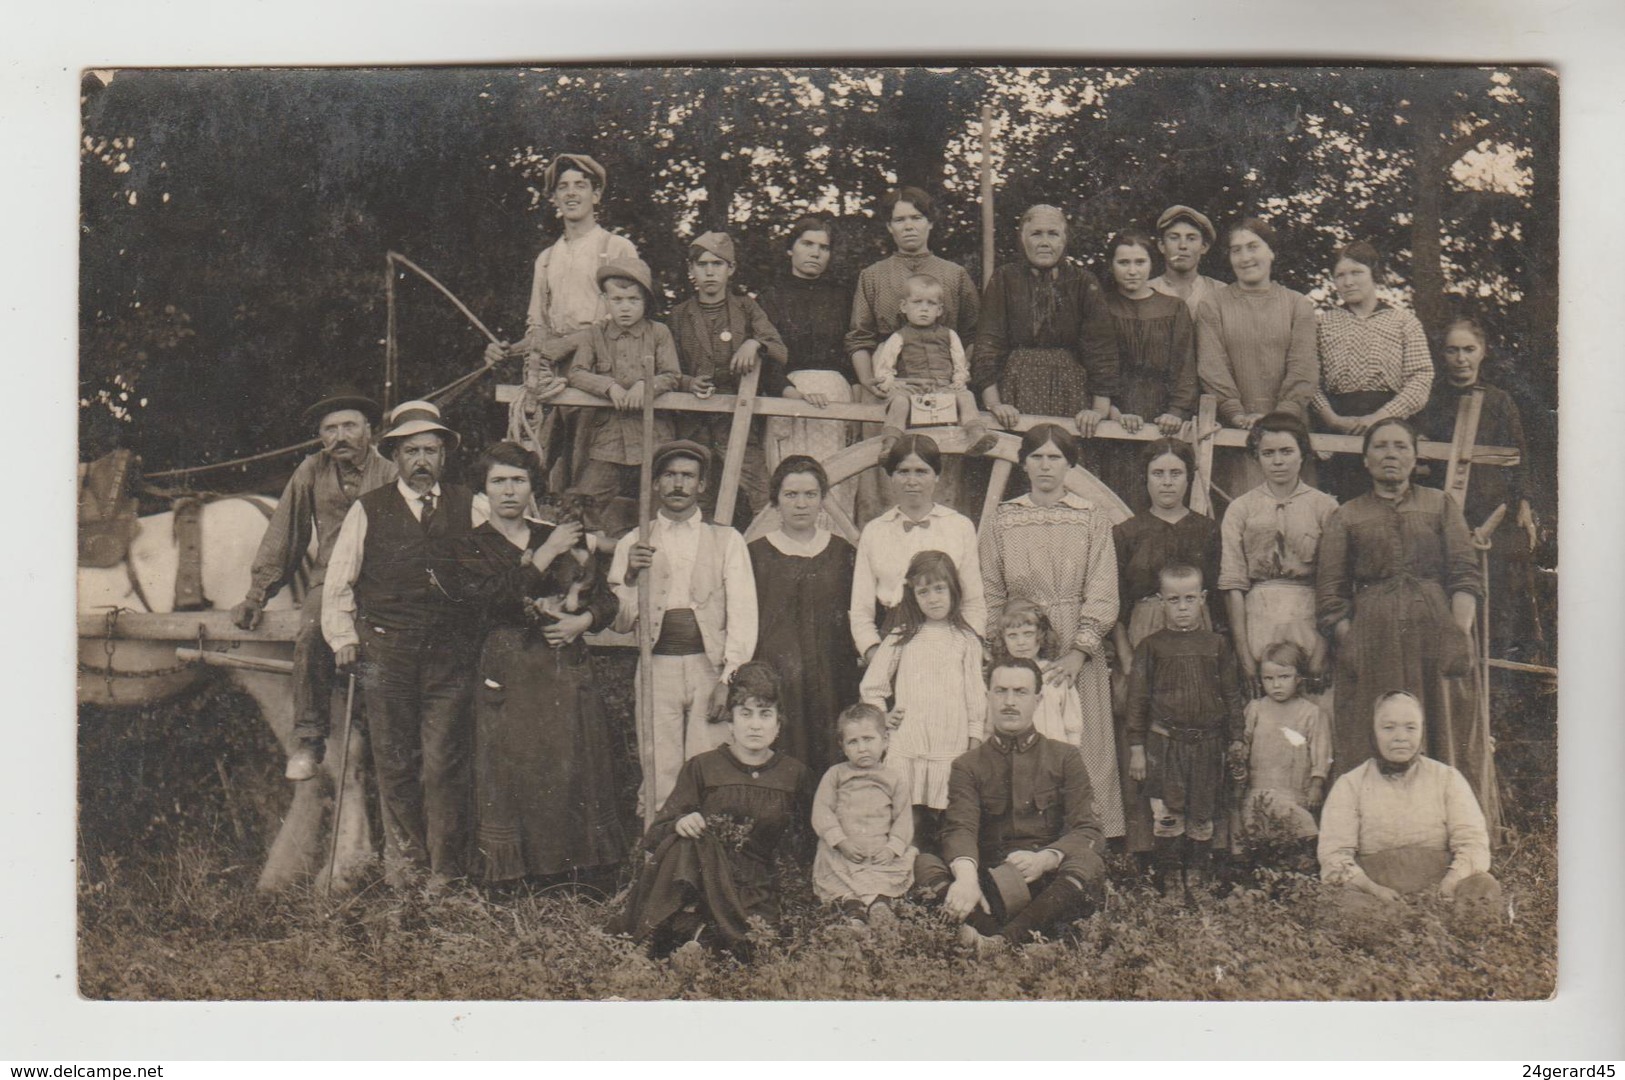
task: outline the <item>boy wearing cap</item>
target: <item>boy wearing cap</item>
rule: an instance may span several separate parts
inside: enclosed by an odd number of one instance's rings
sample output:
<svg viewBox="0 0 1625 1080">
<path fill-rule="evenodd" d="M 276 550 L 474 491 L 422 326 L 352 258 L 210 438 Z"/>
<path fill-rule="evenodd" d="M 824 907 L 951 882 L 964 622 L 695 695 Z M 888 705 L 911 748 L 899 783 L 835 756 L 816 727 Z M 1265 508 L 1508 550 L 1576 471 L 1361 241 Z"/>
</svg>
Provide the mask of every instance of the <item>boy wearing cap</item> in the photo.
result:
<svg viewBox="0 0 1625 1080">
<path fill-rule="evenodd" d="M 726 233 L 713 231 L 696 238 L 689 247 L 689 275 L 696 294 L 673 310 L 671 322 L 683 374 L 683 388 L 705 398 L 714 392 L 737 393 L 740 377 L 763 363 L 757 394 L 780 397 L 788 383 L 786 372 L 787 351 L 779 333 L 753 298 L 732 294 L 728 287 L 738 262 L 733 241 Z M 759 420 L 751 424 L 740 482 L 752 516 L 768 504 L 768 476 Z M 678 418 L 677 435 L 717 450 L 725 449 L 732 420 L 728 414 L 688 414 Z M 706 512 L 714 510 L 720 479 L 720 458 L 716 458 L 705 498 Z"/>
<path fill-rule="evenodd" d="M 519 342 L 488 345 L 485 356 L 490 363 L 514 356 L 539 356 L 551 365 L 568 358 L 580 346 L 592 326 L 603 321 L 607 313 L 601 302 L 596 270 L 611 261 L 637 258 L 637 250 L 630 240 L 601 228 L 595 215 L 608 179 L 605 168 L 588 155 L 566 153 L 557 155 L 546 168 L 542 181 L 564 229 L 560 238 L 536 257 L 527 316 L 527 333 Z"/>
<path fill-rule="evenodd" d="M 591 499 L 602 521 L 610 504 L 617 496 L 636 498 L 639 469 L 644 453 L 641 412 L 646 394 L 658 395 L 680 388 L 681 374 L 675 343 L 668 327 L 645 318 L 653 299 L 652 274 L 641 258 L 609 262 L 595 271 L 609 320 L 589 328 L 566 377 L 571 387 L 611 400 L 617 411 L 594 410 L 587 418 L 586 459 L 575 483 L 576 490 Z M 657 414 L 654 427 L 657 444 L 672 438 L 672 420 Z M 644 386 L 645 359 L 653 354 L 656 374 L 652 386 Z"/>
<path fill-rule="evenodd" d="M 625 534 L 617 544 L 608 578 L 621 602 L 614 629 L 630 633 L 639 623 L 638 582 L 642 573 L 651 573 L 653 657 L 652 741 L 646 743 L 641 727 L 639 738 L 643 779 L 638 800 L 647 820 L 667 800 L 685 760 L 727 742 L 728 727 L 711 719 L 721 714 L 731 674 L 754 655 L 757 639 L 757 594 L 748 551 L 741 535 L 733 528 L 704 521 L 698 507 L 713 456 L 703 445 L 679 439 L 658 446 L 653 459 L 654 493 L 658 511 L 645 544 L 636 531 Z M 636 682 L 641 694 L 641 672 Z"/>
<path fill-rule="evenodd" d="M 374 400 L 346 388 L 312 405 L 304 414 L 308 423 L 314 423 L 322 448 L 304 459 L 290 477 L 263 536 L 252 565 L 251 582 L 243 600 L 232 611 L 233 623 L 246 630 L 258 626 L 266 603 L 295 576 L 315 535 L 317 548 L 303 602 L 293 661 L 294 745 L 285 767 L 285 778 L 299 782 L 313 778 L 323 758 L 330 729 L 334 660 L 321 632 L 323 582 L 345 515 L 360 496 L 395 481 L 397 468 L 373 448 L 373 425 L 380 409 Z"/>
<path fill-rule="evenodd" d="M 1216 240 L 1216 231 L 1210 220 L 1200 212 L 1183 205 L 1175 205 L 1164 211 L 1157 220 L 1158 247 L 1165 260 L 1165 273 L 1147 282 L 1152 289 L 1186 301 L 1194 319 L 1202 302 L 1210 298 L 1225 283 L 1199 273 L 1201 259 Z"/>
</svg>

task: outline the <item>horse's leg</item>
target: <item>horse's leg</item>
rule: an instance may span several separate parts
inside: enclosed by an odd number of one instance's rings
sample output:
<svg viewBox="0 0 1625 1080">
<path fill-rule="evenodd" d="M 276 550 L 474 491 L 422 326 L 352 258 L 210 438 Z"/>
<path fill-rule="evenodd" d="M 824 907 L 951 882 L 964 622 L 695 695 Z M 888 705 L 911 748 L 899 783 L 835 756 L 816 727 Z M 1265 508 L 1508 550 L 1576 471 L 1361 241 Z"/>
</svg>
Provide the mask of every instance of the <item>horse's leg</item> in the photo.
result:
<svg viewBox="0 0 1625 1080">
<path fill-rule="evenodd" d="M 259 889 L 281 889 L 307 877 L 316 869 L 321 853 L 323 806 L 321 786 L 313 783 L 293 784 L 292 800 L 270 849 L 258 883 Z M 243 671 L 233 671 L 234 680 L 257 701 L 263 716 L 285 752 L 292 745 L 294 716 L 288 677 L 280 674 Z"/>
</svg>

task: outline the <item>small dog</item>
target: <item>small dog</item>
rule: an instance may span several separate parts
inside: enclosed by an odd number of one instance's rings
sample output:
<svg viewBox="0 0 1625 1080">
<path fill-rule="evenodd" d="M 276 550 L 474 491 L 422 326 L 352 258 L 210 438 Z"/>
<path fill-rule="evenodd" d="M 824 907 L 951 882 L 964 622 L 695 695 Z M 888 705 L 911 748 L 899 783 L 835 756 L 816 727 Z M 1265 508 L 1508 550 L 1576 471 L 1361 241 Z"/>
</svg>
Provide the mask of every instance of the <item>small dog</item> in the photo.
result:
<svg viewBox="0 0 1625 1080">
<path fill-rule="evenodd" d="M 566 491 L 563 495 L 538 506 L 542 524 L 575 522 L 583 526 L 582 538 L 565 557 L 558 558 L 550 565 L 547 575 L 550 584 L 560 590 L 550 595 L 531 599 L 526 604 L 531 617 L 538 621 L 556 621 L 564 615 L 578 613 L 582 607 L 582 595 L 598 580 L 599 570 L 593 551 L 592 537 L 596 530 L 595 514 L 590 498 L 573 491 Z"/>
</svg>

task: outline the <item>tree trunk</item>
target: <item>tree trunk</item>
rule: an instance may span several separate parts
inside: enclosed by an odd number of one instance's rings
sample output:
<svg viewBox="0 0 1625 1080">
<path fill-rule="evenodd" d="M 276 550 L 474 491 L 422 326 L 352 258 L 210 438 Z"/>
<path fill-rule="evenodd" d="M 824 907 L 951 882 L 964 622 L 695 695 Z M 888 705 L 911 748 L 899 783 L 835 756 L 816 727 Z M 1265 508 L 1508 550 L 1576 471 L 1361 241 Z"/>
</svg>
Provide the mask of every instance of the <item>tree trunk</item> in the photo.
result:
<svg viewBox="0 0 1625 1080">
<path fill-rule="evenodd" d="M 1444 272 L 1442 264 L 1442 206 L 1448 161 L 1443 161 L 1447 114 L 1432 94 L 1419 95 L 1410 117 L 1413 126 L 1415 151 L 1412 237 L 1411 244 L 1412 264 L 1411 271 L 1416 315 L 1431 336 L 1442 332 L 1447 310 Z"/>
</svg>

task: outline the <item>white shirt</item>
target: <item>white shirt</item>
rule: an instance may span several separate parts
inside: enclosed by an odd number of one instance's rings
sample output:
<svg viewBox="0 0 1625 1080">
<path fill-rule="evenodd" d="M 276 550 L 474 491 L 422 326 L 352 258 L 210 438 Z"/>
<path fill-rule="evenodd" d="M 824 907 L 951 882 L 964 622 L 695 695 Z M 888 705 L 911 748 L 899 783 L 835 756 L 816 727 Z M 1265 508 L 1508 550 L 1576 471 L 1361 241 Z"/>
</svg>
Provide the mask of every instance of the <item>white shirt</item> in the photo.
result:
<svg viewBox="0 0 1625 1080">
<path fill-rule="evenodd" d="M 954 563 L 962 585 L 962 616 L 979 636 L 985 631 L 986 609 L 976 530 L 970 519 L 946 506 L 936 503 L 921 521 L 930 523 L 925 527 L 904 528 L 908 517 L 896 506 L 870 521 L 862 531 L 858 544 L 849 615 L 854 642 L 860 655 L 881 641 L 874 613 L 877 601 L 890 609 L 902 601 L 905 574 L 911 558 L 922 550 L 944 551 Z"/>
<path fill-rule="evenodd" d="M 596 277 L 597 267 L 603 262 L 636 258 L 636 247 L 624 237 L 609 232 L 595 224 L 591 230 L 576 239 L 562 237 L 538 256 L 535 265 L 527 322 L 529 330 L 545 324 L 554 334 L 568 334 L 592 325 L 606 317 Z"/>
<path fill-rule="evenodd" d="M 355 626 L 354 586 L 360 571 L 368 521 L 362 502 L 358 499 L 350 508 L 343 521 L 329 563 L 323 589 L 321 627 L 324 638 L 335 652 L 346 646 L 358 644 L 360 639 Z M 423 509 L 422 496 L 401 479 L 397 479 L 396 486 L 413 517 L 421 521 Z M 486 516 L 477 508 L 471 506 L 471 525 L 477 527 L 484 522 Z M 429 491 L 438 502 L 443 492 L 437 482 Z"/>
<path fill-rule="evenodd" d="M 720 678 L 726 680 L 741 665 L 754 657 L 758 632 L 758 610 L 754 574 L 743 537 L 733 528 L 718 528 L 723 555 L 722 574 L 725 617 Z M 664 553 L 670 569 L 667 594 L 662 611 L 693 607 L 690 591 L 703 519 L 698 511 L 681 521 L 670 519 L 662 509 L 652 522 L 649 543 Z M 632 623 L 638 610 L 637 584 L 626 585 L 630 549 L 637 541 L 636 529 L 617 542 L 607 579 L 620 601 L 622 617 L 617 619 L 617 629 L 627 628 L 626 613 L 633 613 Z"/>
</svg>

